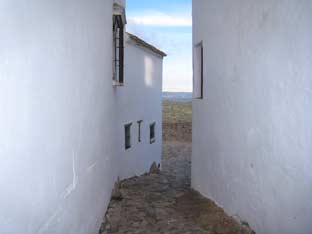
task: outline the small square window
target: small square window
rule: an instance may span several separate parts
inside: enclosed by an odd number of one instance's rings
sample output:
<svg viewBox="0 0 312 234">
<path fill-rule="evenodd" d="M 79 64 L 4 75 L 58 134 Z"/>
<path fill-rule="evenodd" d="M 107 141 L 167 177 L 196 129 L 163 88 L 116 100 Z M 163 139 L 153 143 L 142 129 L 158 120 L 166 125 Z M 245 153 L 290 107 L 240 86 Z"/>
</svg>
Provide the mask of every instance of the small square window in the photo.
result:
<svg viewBox="0 0 312 234">
<path fill-rule="evenodd" d="M 156 141 L 155 134 L 155 129 L 156 123 L 152 123 L 151 125 L 150 123 L 150 144 L 154 143 Z"/>
<path fill-rule="evenodd" d="M 141 142 L 141 125 L 143 121 L 144 120 L 139 120 L 138 122 L 137 120 L 138 126 L 138 142 Z"/>
<path fill-rule="evenodd" d="M 131 125 L 133 124 L 129 123 L 131 124 L 126 124 L 125 127 L 125 149 L 127 149 L 131 148 Z"/>
</svg>

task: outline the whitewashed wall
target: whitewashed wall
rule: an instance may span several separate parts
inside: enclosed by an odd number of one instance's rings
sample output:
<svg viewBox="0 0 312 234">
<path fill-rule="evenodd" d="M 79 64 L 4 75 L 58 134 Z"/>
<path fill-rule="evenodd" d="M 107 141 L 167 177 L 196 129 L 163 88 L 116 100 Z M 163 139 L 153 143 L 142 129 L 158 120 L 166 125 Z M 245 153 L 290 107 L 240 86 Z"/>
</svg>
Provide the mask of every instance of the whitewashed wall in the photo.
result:
<svg viewBox="0 0 312 234">
<path fill-rule="evenodd" d="M 98 233 L 100 223 L 109 200 L 113 183 L 117 176 L 113 155 L 115 151 L 112 137 L 115 118 L 112 79 L 112 0 L 66 0 L 39 0 L 20 1 L 2 0 L 0 4 L 0 152 L 0 234 L 23 234 L 46 233 L 61 234 L 65 233 L 82 234 Z"/>
<path fill-rule="evenodd" d="M 193 100 L 193 137 L 192 186 L 205 195 L 215 200 L 231 214 L 238 214 L 250 223 L 258 234 L 305 234 L 312 233 L 312 120 L 312 2 L 308 0 L 299 1 L 291 0 L 269 0 L 261 1 L 239 0 L 234 1 L 220 0 L 193 0 L 194 45 L 203 39 L 204 51 L 204 100 Z"/>
<path fill-rule="evenodd" d="M 162 107 L 161 103 L 162 83 L 162 67 L 163 59 L 158 55 L 145 48 L 137 46 L 134 42 L 129 39 L 126 33 L 125 54 L 125 83 L 123 87 L 116 87 L 117 126 L 115 130 L 116 134 L 116 143 L 117 153 L 116 157 L 119 162 L 119 174 L 121 178 L 124 178 L 142 174 L 149 170 L 149 168 L 153 162 L 160 163 L 161 159 L 162 133 Z M 132 122 L 131 131 L 131 148 L 125 151 L 125 144 L 124 133 L 125 135 L 124 125 Z M 156 142 L 150 145 L 150 132 L 149 125 L 156 121 Z M 138 143 L 138 120 L 143 120 L 141 127 L 141 137 L 142 141 Z"/>
</svg>

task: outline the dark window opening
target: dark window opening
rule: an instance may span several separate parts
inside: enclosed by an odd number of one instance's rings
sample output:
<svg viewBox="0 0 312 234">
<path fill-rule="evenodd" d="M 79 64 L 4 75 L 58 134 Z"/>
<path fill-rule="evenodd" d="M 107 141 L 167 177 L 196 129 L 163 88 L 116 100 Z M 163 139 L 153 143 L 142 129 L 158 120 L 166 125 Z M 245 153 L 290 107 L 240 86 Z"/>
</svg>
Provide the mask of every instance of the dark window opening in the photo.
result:
<svg viewBox="0 0 312 234">
<path fill-rule="evenodd" d="M 150 123 L 150 144 L 154 143 L 156 141 L 155 134 L 155 129 L 156 123 L 152 123 L 151 125 Z"/>
<path fill-rule="evenodd" d="M 125 149 L 127 149 L 131 148 L 131 125 L 133 124 L 129 123 L 131 124 L 126 124 L 125 127 Z"/>
<path fill-rule="evenodd" d="M 140 120 L 136 123 L 138 123 L 138 142 L 141 142 L 141 124 L 143 121 L 144 120 Z"/>
<path fill-rule="evenodd" d="M 204 81 L 204 72 L 203 67 L 204 63 L 203 59 L 204 53 L 203 48 L 203 44 L 201 41 L 199 44 L 195 45 L 194 50 L 193 75 L 193 97 L 195 98 L 202 99 L 204 95 L 203 85 Z"/>
<path fill-rule="evenodd" d="M 114 15 L 113 20 L 113 26 L 114 46 L 114 64 L 113 79 L 117 85 L 122 85 L 124 82 L 124 24 L 121 15 Z"/>
</svg>

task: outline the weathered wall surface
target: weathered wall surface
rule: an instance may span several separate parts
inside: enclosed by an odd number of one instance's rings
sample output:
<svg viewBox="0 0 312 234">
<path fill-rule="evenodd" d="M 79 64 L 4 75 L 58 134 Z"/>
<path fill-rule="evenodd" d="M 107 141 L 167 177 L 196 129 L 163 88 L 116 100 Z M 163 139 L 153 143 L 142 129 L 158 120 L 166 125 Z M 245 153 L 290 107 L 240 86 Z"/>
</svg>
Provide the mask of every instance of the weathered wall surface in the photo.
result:
<svg viewBox="0 0 312 234">
<path fill-rule="evenodd" d="M 116 143 L 117 153 L 116 157 L 119 162 L 120 173 L 119 174 L 121 178 L 124 178 L 142 174 L 146 172 L 154 161 L 160 164 L 161 158 L 162 134 L 162 111 L 161 107 L 162 77 L 162 68 L 163 58 L 142 47 L 139 47 L 126 36 L 125 53 L 125 83 L 123 87 L 117 87 L 115 91 L 116 97 L 117 119 L 117 126 L 115 130 L 116 136 Z M 131 131 L 131 148 L 125 151 L 124 125 L 132 122 Z M 156 121 L 156 142 L 150 145 L 150 132 L 149 125 Z M 141 129 L 141 142 L 138 142 L 138 126 L 137 121 L 142 120 Z"/>
<path fill-rule="evenodd" d="M 96 0 L 86 1 L 80 0 L 56 1 L 40 0 L 20 1 L 2 0 L 0 4 L 0 154 L 0 233 L 6 234 L 63 233 L 84 234 L 97 233 L 109 199 L 113 183 L 117 176 L 114 164 L 113 125 L 115 118 L 112 81 L 112 10 L 113 2 L 109 0 Z"/>
<path fill-rule="evenodd" d="M 194 45 L 203 39 L 204 51 L 204 100 L 193 100 L 193 145 L 192 168 L 192 185 L 197 190 L 216 201 L 231 214 L 237 214 L 249 222 L 258 234 L 277 234 L 312 233 L 311 219 L 312 215 L 312 121 L 312 43 L 312 1 L 276 0 L 255 1 L 243 0 L 232 1 L 220 0 L 193 0 Z"/>
</svg>

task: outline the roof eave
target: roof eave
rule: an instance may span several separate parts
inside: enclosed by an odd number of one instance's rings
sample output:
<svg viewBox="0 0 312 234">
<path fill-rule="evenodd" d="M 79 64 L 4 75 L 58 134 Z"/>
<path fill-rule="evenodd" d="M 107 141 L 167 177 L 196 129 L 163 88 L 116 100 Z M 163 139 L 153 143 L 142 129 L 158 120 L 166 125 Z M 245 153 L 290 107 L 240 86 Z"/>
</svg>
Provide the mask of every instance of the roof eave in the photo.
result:
<svg viewBox="0 0 312 234">
<path fill-rule="evenodd" d="M 140 46 L 141 46 L 148 49 L 149 50 L 153 52 L 162 57 L 166 57 L 167 55 L 166 53 L 160 50 L 154 46 L 146 42 L 140 38 L 132 34 L 127 32 L 127 35 L 128 33 L 130 39 Z"/>
</svg>

